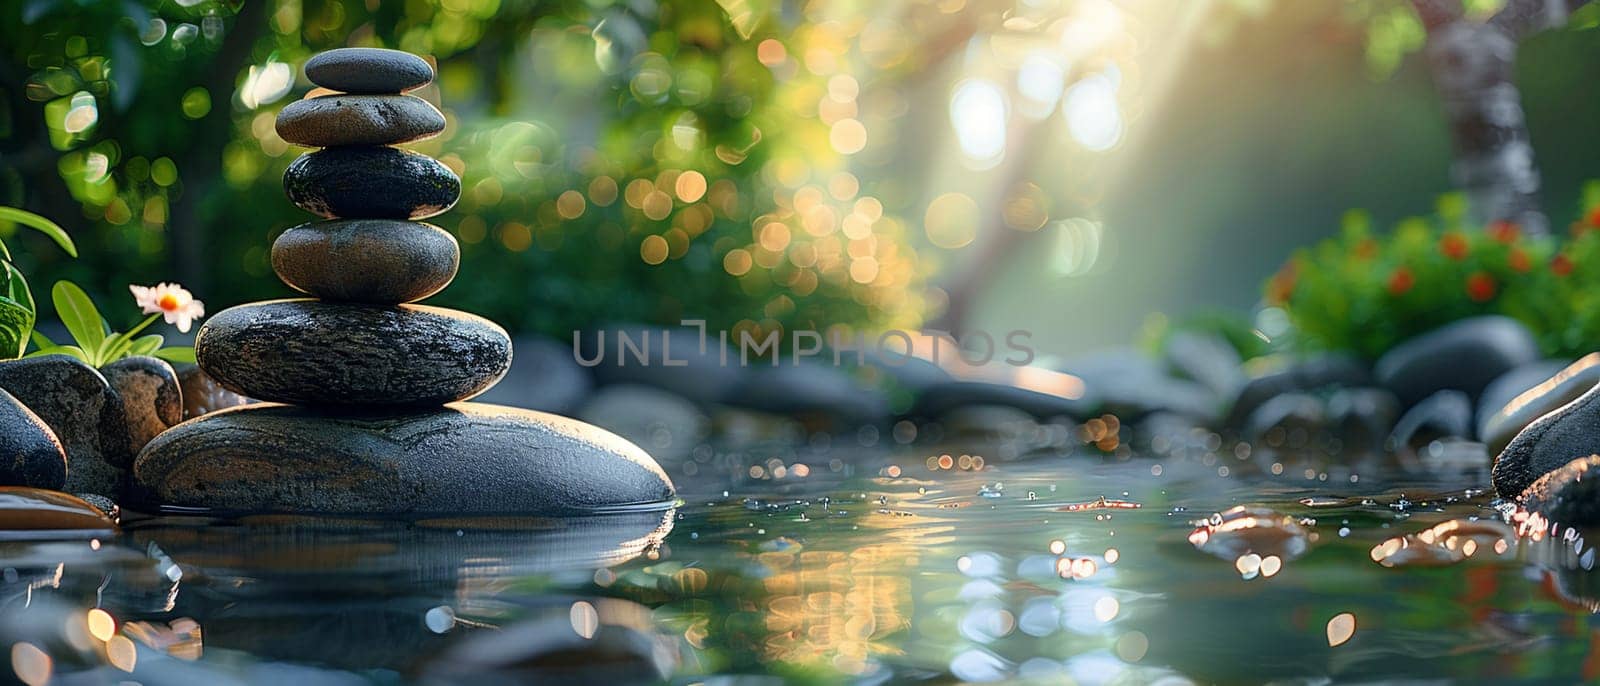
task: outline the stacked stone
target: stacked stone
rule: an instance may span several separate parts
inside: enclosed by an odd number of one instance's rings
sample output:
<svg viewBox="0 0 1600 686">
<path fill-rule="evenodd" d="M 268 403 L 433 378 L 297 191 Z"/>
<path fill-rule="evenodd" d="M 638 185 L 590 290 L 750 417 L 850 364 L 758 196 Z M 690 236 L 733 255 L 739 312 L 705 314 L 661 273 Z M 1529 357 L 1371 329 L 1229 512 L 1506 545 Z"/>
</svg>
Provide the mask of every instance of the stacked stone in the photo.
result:
<svg viewBox="0 0 1600 686">
<path fill-rule="evenodd" d="M 196 362 L 222 385 L 246 396 L 277 404 L 211 414 L 175 428 L 152 441 L 135 462 L 135 475 L 149 498 L 167 504 L 234 510 L 320 512 L 577 512 L 621 504 L 671 501 L 673 487 L 651 458 L 630 443 L 590 426 L 551 415 L 464 401 L 488 389 L 509 370 L 511 339 L 497 324 L 467 313 L 413 304 L 442 290 L 456 275 L 460 250 L 454 238 L 438 227 L 418 221 L 447 211 L 459 198 L 461 180 L 438 160 L 393 146 L 435 136 L 445 128 L 444 116 L 428 102 L 406 93 L 432 82 L 433 68 L 417 56 L 393 50 L 349 47 L 316 55 L 305 66 L 307 79 L 332 92 L 291 103 L 278 115 L 277 132 L 289 143 L 323 149 L 298 157 L 284 174 L 285 193 L 298 206 L 325 219 L 288 229 L 272 246 L 273 269 L 287 285 L 315 298 L 245 304 L 213 315 L 196 336 Z"/>
</svg>

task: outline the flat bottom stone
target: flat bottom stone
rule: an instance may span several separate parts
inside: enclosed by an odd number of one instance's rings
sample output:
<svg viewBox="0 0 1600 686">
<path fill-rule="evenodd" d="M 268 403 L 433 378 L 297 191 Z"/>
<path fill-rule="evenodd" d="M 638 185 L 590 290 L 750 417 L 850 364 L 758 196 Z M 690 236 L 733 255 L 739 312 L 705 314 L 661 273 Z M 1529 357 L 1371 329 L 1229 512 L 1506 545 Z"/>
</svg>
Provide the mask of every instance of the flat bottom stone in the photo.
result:
<svg viewBox="0 0 1600 686">
<path fill-rule="evenodd" d="M 381 515 L 482 514 L 564 515 L 623 509 L 666 509 L 676 496 L 670 480 L 651 457 L 635 445 L 602 429 L 560 416 L 481 403 L 456 403 L 425 411 L 330 415 L 324 411 L 287 405 L 262 404 L 221 411 L 185 422 L 154 439 L 135 460 L 135 493 L 146 505 L 201 508 L 220 513 L 271 512 L 376 514 Z"/>
</svg>

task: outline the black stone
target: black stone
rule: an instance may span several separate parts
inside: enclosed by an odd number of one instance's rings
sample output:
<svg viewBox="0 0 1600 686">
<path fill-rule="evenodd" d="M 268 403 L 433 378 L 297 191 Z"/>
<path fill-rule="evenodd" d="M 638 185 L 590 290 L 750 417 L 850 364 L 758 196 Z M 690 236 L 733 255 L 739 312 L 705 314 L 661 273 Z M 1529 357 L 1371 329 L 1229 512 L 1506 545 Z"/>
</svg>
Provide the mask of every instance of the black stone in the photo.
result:
<svg viewBox="0 0 1600 686">
<path fill-rule="evenodd" d="M 732 406 L 764 412 L 822 420 L 850 426 L 875 425 L 888 420 L 887 400 L 875 389 L 865 387 L 841 369 L 819 363 L 807 362 L 797 365 L 791 360 L 781 360 L 777 366 L 765 365 L 752 369 L 724 402 Z"/>
<path fill-rule="evenodd" d="M 378 146 L 329 148 L 303 155 L 290 164 L 283 177 L 284 188 L 290 200 L 302 209 L 325 218 L 422 219 L 446 212 L 459 198 L 462 184 L 455 173 L 438 161 L 424 155 L 395 148 Z"/>
<path fill-rule="evenodd" d="M 1542 514 L 1549 521 L 1566 526 L 1593 527 L 1600 524 L 1600 470 L 1600 456 L 1592 455 L 1575 459 L 1535 480 L 1518 498 L 1525 509 Z"/>
<path fill-rule="evenodd" d="M 445 288 L 456 275 L 459 263 L 459 247 L 452 235 L 431 224 L 398 220 L 356 219 L 308 223 L 288 229 L 275 240 L 270 254 L 274 270 L 286 284 L 302 292 L 328 300 L 390 304 L 411 302 L 427 298 Z"/>
<path fill-rule="evenodd" d="M 67 481 L 62 490 L 96 493 L 115 498 L 120 494 L 131 461 L 128 428 L 120 398 L 101 373 L 76 358 L 64 355 L 47 355 L 0 363 L 0 387 L 17 398 L 50 427 L 64 448 L 68 459 Z"/>
<path fill-rule="evenodd" d="M 79 497 L 52 490 L 37 488 L 0 487 L 0 539 L 28 538 L 32 539 L 55 538 L 72 538 L 111 535 L 119 528 L 114 519 L 100 508 Z"/>
<path fill-rule="evenodd" d="M 1167 342 L 1165 348 L 1165 358 L 1172 371 L 1183 377 L 1202 384 L 1223 398 L 1233 399 L 1246 381 L 1241 365 L 1242 361 L 1236 348 L 1220 335 L 1184 331 L 1174 334 Z"/>
<path fill-rule="evenodd" d="M 1381 451 L 1400 413 L 1399 401 L 1391 392 L 1380 388 L 1353 388 L 1337 390 L 1330 394 L 1326 404 L 1329 427 L 1342 443 L 1346 449 L 1374 453 Z"/>
<path fill-rule="evenodd" d="M 228 389 L 259 400 L 315 405 L 393 406 L 400 405 L 435 405 L 473 397 L 498 381 L 510 367 L 511 345 L 508 335 L 494 323 L 467 313 L 418 305 L 382 307 L 300 300 L 281 300 L 247 304 L 218 312 L 205 323 L 196 339 L 196 360 L 204 371 Z"/>
<path fill-rule="evenodd" d="M 718 403 L 737 387 L 745 370 L 741 364 L 738 350 L 720 341 L 717 332 L 711 330 L 705 338 L 703 347 L 699 329 L 686 327 L 655 327 L 639 324 L 613 324 L 585 334 L 576 341 L 580 364 L 590 368 L 599 385 L 636 384 L 658 387 L 699 403 Z"/>
<path fill-rule="evenodd" d="M 1464 392 L 1452 390 L 1443 390 L 1432 395 L 1413 406 L 1397 421 L 1388 443 L 1395 449 L 1408 449 L 1415 452 L 1436 440 L 1451 438 L 1469 438 L 1473 435 L 1472 419 L 1472 405 Z"/>
<path fill-rule="evenodd" d="M 1503 375 L 1486 389 L 1478 408 L 1479 438 L 1491 452 L 1498 453 L 1522 430 L 1533 421 L 1576 399 L 1600 382 L 1600 353 L 1592 353 L 1569 365 L 1559 366 L 1546 361 L 1520 367 Z"/>
<path fill-rule="evenodd" d="M 1328 353 L 1289 363 L 1281 368 L 1250 379 L 1239 392 L 1224 421 L 1225 426 L 1237 429 L 1241 428 L 1258 407 L 1277 395 L 1294 391 L 1308 391 L 1330 386 L 1339 387 L 1361 387 L 1371 385 L 1371 375 L 1363 362 L 1348 354 Z"/>
<path fill-rule="evenodd" d="M 313 408 L 279 405 L 256 405 L 217 412 L 175 427 L 148 445 L 135 462 L 135 478 L 143 493 L 158 503 L 233 511 L 388 514 L 393 515 L 452 514 L 568 515 L 627 506 L 667 508 L 675 496 L 672 484 L 650 456 L 636 446 L 601 429 L 555 415 L 477 403 L 462 403 L 410 413 L 332 416 Z"/>
<path fill-rule="evenodd" d="M 276 120 L 276 131 L 286 142 L 308 147 L 391 145 L 412 142 L 432 137 L 443 131 L 446 125 L 445 117 L 429 102 L 410 95 L 354 95 L 341 94 L 308 98 L 292 102 L 281 110 Z"/>
<path fill-rule="evenodd" d="M 0 390 L 0 486 L 22 486 L 46 489 L 59 489 L 65 484 L 67 473 L 66 455 L 56 436 L 40 418 L 10 394 Z"/>
<path fill-rule="evenodd" d="M 1395 392 L 1404 405 L 1410 406 L 1441 390 L 1460 390 L 1475 401 L 1492 381 L 1514 368 L 1540 359 L 1538 344 L 1526 327 L 1516 320 L 1502 316 L 1482 316 L 1460 320 L 1403 342 L 1384 354 L 1375 364 L 1374 372 L 1379 384 Z"/>
<path fill-rule="evenodd" d="M 176 372 L 166 361 L 147 356 L 132 356 L 111 363 L 99 369 L 109 384 L 119 395 L 129 436 L 130 451 L 135 453 L 158 434 L 183 421 L 183 402 L 181 385 Z"/>
<path fill-rule="evenodd" d="M 1576 400 L 1532 422 L 1513 438 L 1497 458 L 1492 469 L 1493 485 L 1502 497 L 1511 498 L 1518 497 L 1536 480 L 1578 458 L 1600 453 L 1600 386 L 1595 386 Z"/>
<path fill-rule="evenodd" d="M 402 93 L 430 83 L 434 77 L 433 67 L 420 57 L 406 52 L 388 49 L 359 47 L 329 50 L 313 56 L 306 63 L 304 69 L 307 78 L 315 84 L 333 90 L 349 93 L 371 94 Z"/>
</svg>

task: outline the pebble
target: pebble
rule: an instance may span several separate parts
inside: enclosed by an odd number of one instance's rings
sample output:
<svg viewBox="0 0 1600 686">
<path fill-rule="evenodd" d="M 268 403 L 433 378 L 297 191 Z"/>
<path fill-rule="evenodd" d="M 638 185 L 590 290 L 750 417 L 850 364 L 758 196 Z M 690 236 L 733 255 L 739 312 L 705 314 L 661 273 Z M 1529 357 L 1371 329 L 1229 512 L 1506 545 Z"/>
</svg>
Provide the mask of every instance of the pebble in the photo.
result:
<svg viewBox="0 0 1600 686">
<path fill-rule="evenodd" d="M 443 213 L 452 207 L 460 197 L 461 182 L 454 172 L 434 158 L 397 148 L 378 146 L 355 146 L 324 149 L 303 155 L 290 164 L 284 175 L 283 184 L 289 199 L 302 209 L 325 218 L 359 218 L 422 219 Z"/>
<path fill-rule="evenodd" d="M 317 85 L 339 92 L 367 94 L 401 93 L 424 86 L 434 79 L 434 71 L 431 65 L 420 57 L 403 51 L 378 48 L 357 47 L 335 49 L 319 53 L 308 60 L 304 68 L 306 77 Z"/>
<path fill-rule="evenodd" d="M 301 99 L 285 106 L 276 117 L 276 131 L 287 142 L 306 147 L 361 146 L 402 144 L 431 138 L 444 130 L 446 121 L 442 113 L 426 100 L 411 95 L 360 95 L 338 94 Z"/>
<path fill-rule="evenodd" d="M 446 287 L 457 273 L 460 251 L 456 240 L 448 233 L 432 224 L 386 219 L 353 219 L 308 223 L 288 229 L 272 245 L 271 258 L 274 271 L 291 288 L 328 300 L 391 304 L 412 302 L 429 297 Z"/>
<path fill-rule="evenodd" d="M 34 413 L 9 393 L 0 389 L 0 485 L 58 489 L 65 484 L 67 473 L 67 459 L 63 448 L 52 430 Z"/>
</svg>

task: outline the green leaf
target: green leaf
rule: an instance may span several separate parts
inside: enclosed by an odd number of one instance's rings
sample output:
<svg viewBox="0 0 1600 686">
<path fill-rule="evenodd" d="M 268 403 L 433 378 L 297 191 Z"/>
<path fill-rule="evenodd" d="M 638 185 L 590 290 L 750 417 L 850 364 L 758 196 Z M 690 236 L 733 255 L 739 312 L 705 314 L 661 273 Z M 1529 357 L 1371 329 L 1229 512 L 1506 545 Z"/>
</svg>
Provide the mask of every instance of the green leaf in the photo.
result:
<svg viewBox="0 0 1600 686">
<path fill-rule="evenodd" d="M 37 230 L 49 237 L 59 245 L 66 253 L 75 258 L 78 256 L 76 246 L 68 234 L 57 224 L 42 216 L 19 209 L 8 207 L 0 207 L 0 220 L 8 220 Z"/>
<path fill-rule="evenodd" d="M 187 363 L 192 364 L 196 362 L 194 347 L 168 347 L 156 350 L 151 354 L 155 357 L 161 359 L 174 363 Z"/>
<path fill-rule="evenodd" d="M 16 359 L 24 353 L 35 320 L 34 312 L 10 298 L 0 297 L 0 359 Z"/>
<path fill-rule="evenodd" d="M 114 333 L 104 339 L 100 345 L 94 349 L 89 351 L 94 360 L 92 365 L 99 367 L 124 357 L 128 348 L 132 345 L 124 333 Z"/>
<path fill-rule="evenodd" d="M 14 265 L 7 261 L 4 266 L 7 277 L 7 296 L 19 304 L 24 306 L 31 312 L 36 313 L 36 303 L 24 276 Z"/>
<path fill-rule="evenodd" d="M 44 334 L 36 329 L 31 332 L 31 338 L 37 347 L 41 349 L 56 347 L 56 344 Z"/>
<path fill-rule="evenodd" d="M 164 342 L 164 336 L 157 334 L 150 334 L 132 340 L 127 356 L 137 356 L 150 355 L 159 350 Z"/>
<path fill-rule="evenodd" d="M 90 357 L 84 350 L 76 346 L 59 345 L 36 351 L 25 356 L 29 358 L 38 357 L 55 354 L 61 354 L 68 355 L 86 363 L 90 363 Z"/>
<path fill-rule="evenodd" d="M 106 338 L 104 321 L 87 294 L 73 282 L 63 280 L 56 283 L 52 290 L 52 299 L 59 317 L 80 347 L 86 351 L 96 351 Z"/>
</svg>

